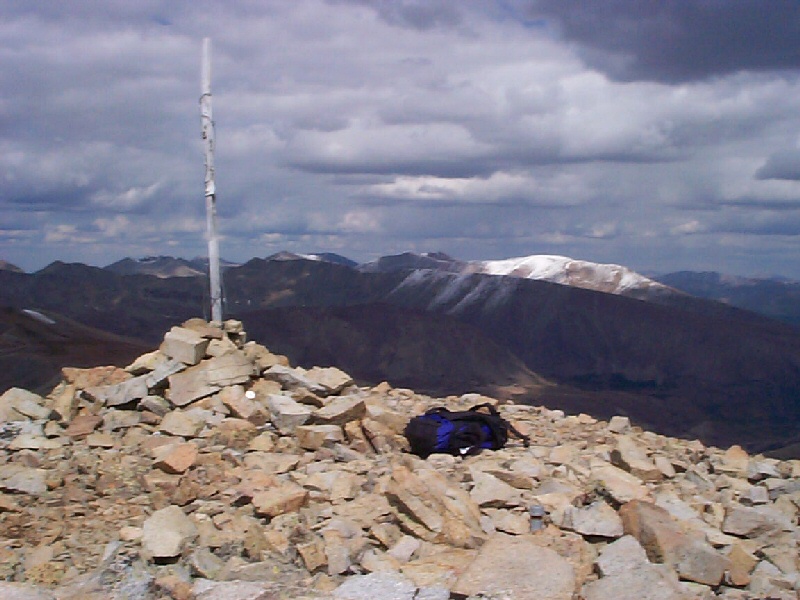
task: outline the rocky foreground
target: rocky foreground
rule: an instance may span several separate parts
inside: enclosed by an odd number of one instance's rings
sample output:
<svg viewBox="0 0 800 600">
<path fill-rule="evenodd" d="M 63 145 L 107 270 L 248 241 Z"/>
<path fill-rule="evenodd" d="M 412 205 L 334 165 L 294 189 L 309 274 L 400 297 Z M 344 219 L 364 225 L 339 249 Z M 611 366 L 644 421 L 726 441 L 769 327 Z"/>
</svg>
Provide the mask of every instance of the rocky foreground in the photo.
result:
<svg viewBox="0 0 800 600">
<path fill-rule="evenodd" d="M 64 380 L 45 398 L 14 388 L 0 398 L 0 598 L 7 600 L 149 599 L 246 600 L 289 598 L 352 600 L 444 600 L 452 598 L 621 600 L 797 598 L 800 582 L 798 514 L 800 510 L 800 461 L 780 461 L 749 455 L 736 446 L 722 450 L 639 430 L 621 416 L 607 422 L 531 406 L 503 404 L 499 411 L 533 439 L 529 449 L 513 441 L 505 449 L 463 459 L 440 454 L 421 460 L 407 452 L 402 432 L 409 418 L 437 404 L 460 409 L 491 400 L 475 395 L 435 399 L 384 384 L 371 388 L 356 387 L 348 375 L 334 368 L 299 369 L 246 338 L 237 321 L 218 328 L 194 319 L 167 333 L 159 350 L 143 356 L 127 368 L 63 369 Z"/>
</svg>

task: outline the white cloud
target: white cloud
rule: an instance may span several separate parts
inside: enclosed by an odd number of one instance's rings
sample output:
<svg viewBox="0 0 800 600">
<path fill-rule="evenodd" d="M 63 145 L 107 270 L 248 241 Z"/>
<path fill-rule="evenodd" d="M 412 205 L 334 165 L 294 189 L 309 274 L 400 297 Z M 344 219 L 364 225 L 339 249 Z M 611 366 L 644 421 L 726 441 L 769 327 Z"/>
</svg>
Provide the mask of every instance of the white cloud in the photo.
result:
<svg viewBox="0 0 800 600">
<path fill-rule="evenodd" d="M 115 209 L 130 210 L 140 206 L 154 196 L 161 186 L 159 181 L 148 186 L 140 187 L 132 187 L 126 190 L 119 192 L 115 192 L 105 189 L 95 192 L 91 197 L 91 201 L 95 206 Z"/>
<path fill-rule="evenodd" d="M 496 204 L 501 203 L 561 206 L 575 205 L 587 199 L 589 193 L 572 177 L 561 172 L 539 178 L 523 173 L 497 172 L 488 177 L 452 178 L 429 176 L 401 176 L 388 183 L 380 183 L 364 187 L 360 194 L 367 198 L 384 198 L 388 199 L 430 202 L 484 204 Z"/>
<path fill-rule="evenodd" d="M 692 220 L 673 227 L 670 229 L 670 233 L 674 235 L 689 235 L 698 233 L 702 232 L 704 228 L 698 220 Z"/>
</svg>

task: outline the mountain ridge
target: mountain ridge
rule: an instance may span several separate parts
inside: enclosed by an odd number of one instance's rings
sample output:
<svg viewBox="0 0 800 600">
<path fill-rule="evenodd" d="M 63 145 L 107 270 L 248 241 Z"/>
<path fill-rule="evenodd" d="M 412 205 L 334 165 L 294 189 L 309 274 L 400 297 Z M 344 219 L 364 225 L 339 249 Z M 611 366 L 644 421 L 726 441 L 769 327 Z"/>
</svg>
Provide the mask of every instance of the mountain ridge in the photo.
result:
<svg viewBox="0 0 800 600">
<path fill-rule="evenodd" d="M 251 331 L 259 331 L 259 311 L 279 309 L 309 310 L 301 319 L 314 326 L 294 328 L 294 342 L 313 349 L 315 329 L 322 330 L 344 350 L 350 342 L 347 333 L 361 321 L 356 306 L 391 305 L 394 309 L 425 313 L 455 331 L 467 325 L 509 352 L 508 365 L 518 358 L 529 371 L 560 386 L 546 390 L 555 406 L 602 414 L 617 395 L 632 418 L 672 435 L 691 435 L 719 444 L 735 441 L 766 451 L 795 441 L 800 408 L 800 333 L 790 326 L 722 304 L 682 295 L 651 302 L 533 279 L 428 269 L 413 269 L 365 273 L 346 265 L 300 258 L 285 260 L 254 259 L 224 272 L 227 313 L 243 320 Z M 208 293 L 203 278 L 160 278 L 150 275 L 121 276 L 103 269 L 56 262 L 35 275 L 0 271 L 0 304 L 58 310 L 85 324 L 152 342 L 164 329 L 195 316 L 206 306 Z M 416 329 L 418 349 L 430 343 L 442 353 L 460 352 L 447 339 L 446 328 Z M 387 335 L 370 341 L 383 351 L 400 348 L 397 339 Z M 391 381 L 398 373 L 390 361 L 382 366 L 381 378 Z M 380 333 L 381 322 L 373 318 L 371 327 Z M 358 367 L 369 374 L 370 365 L 365 362 Z M 476 372 L 481 372 L 479 362 L 472 362 Z"/>
</svg>

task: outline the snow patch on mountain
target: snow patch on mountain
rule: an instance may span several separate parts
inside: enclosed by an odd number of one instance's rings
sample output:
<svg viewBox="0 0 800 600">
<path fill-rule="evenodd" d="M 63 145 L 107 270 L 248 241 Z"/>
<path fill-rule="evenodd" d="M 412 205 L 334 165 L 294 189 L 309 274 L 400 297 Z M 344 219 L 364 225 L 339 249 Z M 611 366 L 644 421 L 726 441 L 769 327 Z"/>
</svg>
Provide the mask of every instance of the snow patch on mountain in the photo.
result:
<svg viewBox="0 0 800 600">
<path fill-rule="evenodd" d="M 625 294 L 635 291 L 659 293 L 673 290 L 666 286 L 641 275 L 626 267 L 614 264 L 599 264 L 556 255 L 534 255 L 530 256 L 488 261 L 472 261 L 469 268 L 474 272 L 500 276 L 507 276 L 548 281 L 555 283 L 615 294 Z"/>
<path fill-rule="evenodd" d="M 52 325 L 56 324 L 56 321 L 46 316 L 40 312 L 30 309 L 22 309 L 22 312 L 34 319 L 40 322 L 48 325 Z"/>
</svg>

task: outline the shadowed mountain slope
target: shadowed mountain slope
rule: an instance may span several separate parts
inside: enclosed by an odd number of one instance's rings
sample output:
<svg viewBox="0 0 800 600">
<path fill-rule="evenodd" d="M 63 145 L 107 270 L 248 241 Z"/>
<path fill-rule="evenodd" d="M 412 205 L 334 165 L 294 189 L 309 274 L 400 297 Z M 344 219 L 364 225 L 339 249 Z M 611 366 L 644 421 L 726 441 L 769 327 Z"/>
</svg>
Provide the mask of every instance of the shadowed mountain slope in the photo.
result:
<svg viewBox="0 0 800 600">
<path fill-rule="evenodd" d="M 318 365 L 335 365 L 364 382 L 388 381 L 395 386 L 411 388 L 418 391 L 451 394 L 479 392 L 500 396 L 509 395 L 506 386 L 525 387 L 529 396 L 548 383 L 533 373 L 517 357 L 476 328 L 448 317 L 382 304 L 371 304 L 330 308 L 314 307 L 288 307 L 262 310 L 241 315 L 250 335 L 275 352 L 286 355 L 292 363 L 309 368 Z"/>
<path fill-rule="evenodd" d="M 42 393 L 48 392 L 61 379 L 61 367 L 90 367 L 101 365 L 125 366 L 141 354 L 154 348 L 145 344 L 82 325 L 60 315 L 35 311 L 26 311 L 9 308 L 0 308 L 0 393 L 11 387 L 19 387 Z"/>
</svg>

